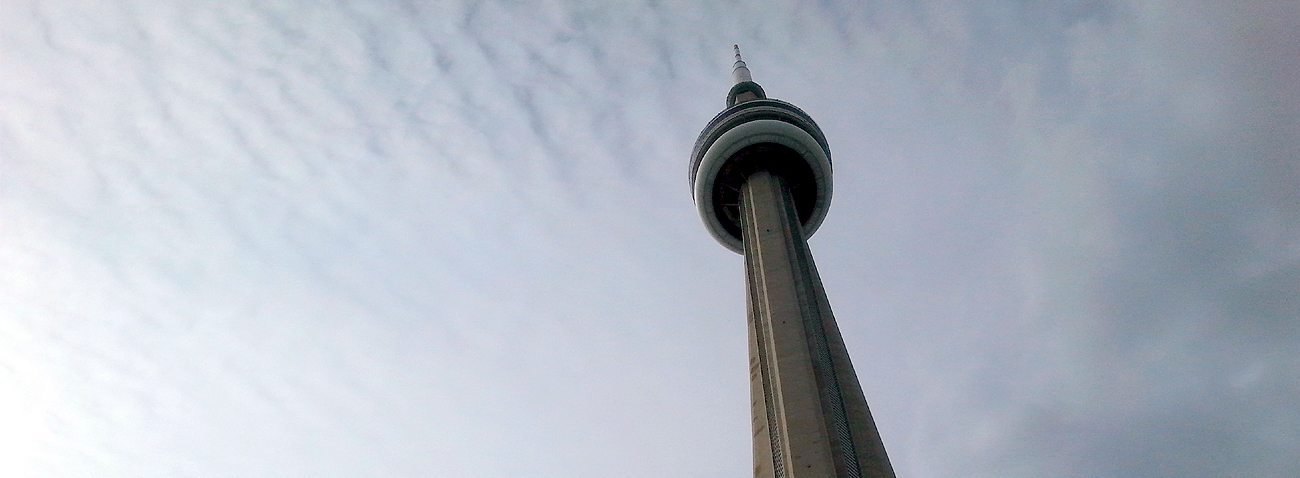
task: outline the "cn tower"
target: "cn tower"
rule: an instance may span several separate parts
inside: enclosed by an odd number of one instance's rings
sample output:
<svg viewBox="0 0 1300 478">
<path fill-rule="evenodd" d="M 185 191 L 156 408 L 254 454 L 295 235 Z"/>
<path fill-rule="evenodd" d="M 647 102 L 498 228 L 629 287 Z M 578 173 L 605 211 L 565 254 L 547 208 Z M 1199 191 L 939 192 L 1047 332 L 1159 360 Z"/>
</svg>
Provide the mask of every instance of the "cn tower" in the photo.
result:
<svg viewBox="0 0 1300 478">
<path fill-rule="evenodd" d="M 726 108 L 709 122 L 696 141 L 690 164 L 690 180 L 697 209 L 710 234 L 726 248 L 744 255 L 747 284 L 754 472 L 755 478 L 895 477 L 825 293 L 807 243 L 827 215 L 832 193 L 831 154 L 822 131 L 808 114 L 790 103 L 768 98 L 761 86 L 755 83 L 736 45 L 733 84 L 726 98 Z"/>
</svg>

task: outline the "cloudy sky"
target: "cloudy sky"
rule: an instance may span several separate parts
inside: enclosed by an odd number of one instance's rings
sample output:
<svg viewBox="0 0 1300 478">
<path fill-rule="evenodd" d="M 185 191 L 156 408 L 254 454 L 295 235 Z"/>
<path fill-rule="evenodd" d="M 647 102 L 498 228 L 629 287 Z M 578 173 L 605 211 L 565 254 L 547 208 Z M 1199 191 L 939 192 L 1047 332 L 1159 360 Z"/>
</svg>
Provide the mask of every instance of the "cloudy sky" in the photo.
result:
<svg viewBox="0 0 1300 478">
<path fill-rule="evenodd" d="M 8 477 L 742 477 L 751 471 L 742 260 L 709 238 L 689 198 L 686 161 L 697 132 L 723 105 L 734 42 L 769 95 L 799 104 L 822 124 L 834 155 L 836 199 L 811 247 L 896 470 L 908 477 L 1300 477 L 1300 108 L 1300 3 L 1280 1 L 994 2 L 647 2 L 151 1 L 0 0 L 0 475 Z"/>
</svg>

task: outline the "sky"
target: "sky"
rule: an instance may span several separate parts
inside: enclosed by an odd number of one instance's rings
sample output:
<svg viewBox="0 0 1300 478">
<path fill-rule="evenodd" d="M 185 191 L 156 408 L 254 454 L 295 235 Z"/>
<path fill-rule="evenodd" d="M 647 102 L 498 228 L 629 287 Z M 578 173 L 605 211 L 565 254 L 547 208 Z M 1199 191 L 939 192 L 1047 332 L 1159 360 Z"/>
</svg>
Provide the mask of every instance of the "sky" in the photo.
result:
<svg viewBox="0 0 1300 478">
<path fill-rule="evenodd" d="M 0 477 L 719 477 L 751 474 L 743 262 L 707 234 L 691 200 L 686 168 L 695 136 L 724 105 L 734 42 L 769 96 L 797 103 L 821 124 L 833 154 L 835 198 L 810 246 L 895 470 L 907 477 L 1300 477 L 1300 108 L 1300 3 L 1283 1 L 851 2 L 532 2 L 0 0 Z"/>
</svg>

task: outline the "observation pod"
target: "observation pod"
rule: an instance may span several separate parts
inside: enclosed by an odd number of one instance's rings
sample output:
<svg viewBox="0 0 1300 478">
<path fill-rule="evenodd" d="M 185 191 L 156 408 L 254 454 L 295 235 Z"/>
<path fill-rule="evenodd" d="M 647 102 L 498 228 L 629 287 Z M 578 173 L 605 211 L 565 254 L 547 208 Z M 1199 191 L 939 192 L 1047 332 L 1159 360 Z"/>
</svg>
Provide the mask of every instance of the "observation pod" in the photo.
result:
<svg viewBox="0 0 1300 478">
<path fill-rule="evenodd" d="M 805 239 L 812 237 L 823 221 L 828 211 L 832 194 L 831 153 L 822 131 L 808 114 L 788 102 L 767 98 L 761 86 L 754 82 L 737 49 L 736 82 L 727 95 L 727 108 L 709 122 L 696 141 L 691 155 L 689 179 L 697 209 L 710 234 L 732 252 L 743 253 L 740 220 L 740 188 L 747 177 L 757 170 L 766 169 L 784 178 L 790 190 Z"/>
</svg>

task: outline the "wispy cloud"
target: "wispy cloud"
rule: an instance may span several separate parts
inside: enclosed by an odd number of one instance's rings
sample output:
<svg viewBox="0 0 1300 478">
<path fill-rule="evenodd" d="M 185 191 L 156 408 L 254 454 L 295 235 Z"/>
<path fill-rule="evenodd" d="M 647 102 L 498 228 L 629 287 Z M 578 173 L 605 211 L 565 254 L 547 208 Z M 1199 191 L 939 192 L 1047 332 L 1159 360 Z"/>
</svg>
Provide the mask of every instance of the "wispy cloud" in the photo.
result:
<svg viewBox="0 0 1300 478">
<path fill-rule="evenodd" d="M 749 442 L 741 264 L 702 232 L 685 184 L 686 155 L 699 127 L 722 106 L 730 44 L 739 42 L 768 93 L 804 106 L 824 126 L 835 156 L 837 202 L 812 246 L 896 468 L 909 476 L 1180 476 L 1190 474 L 1295 475 L 1296 384 L 1300 273 L 1300 135 L 1295 6 L 1102 2 L 1049 7 L 1006 3 L 734 6 L 652 2 L 610 4 L 192 3 L 19 2 L 0 10 L 0 406 L 0 473 L 15 476 L 720 476 L 749 472 Z"/>
</svg>

